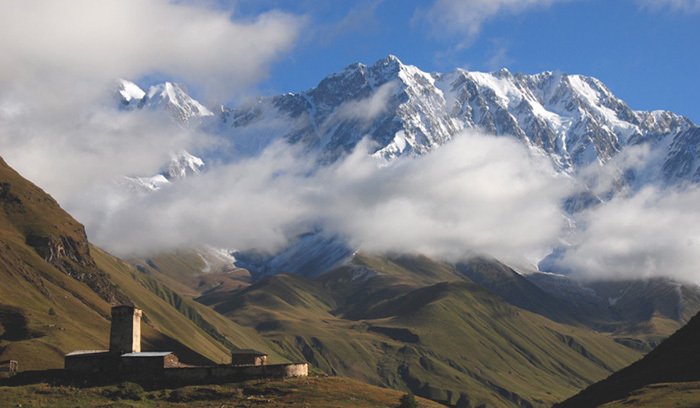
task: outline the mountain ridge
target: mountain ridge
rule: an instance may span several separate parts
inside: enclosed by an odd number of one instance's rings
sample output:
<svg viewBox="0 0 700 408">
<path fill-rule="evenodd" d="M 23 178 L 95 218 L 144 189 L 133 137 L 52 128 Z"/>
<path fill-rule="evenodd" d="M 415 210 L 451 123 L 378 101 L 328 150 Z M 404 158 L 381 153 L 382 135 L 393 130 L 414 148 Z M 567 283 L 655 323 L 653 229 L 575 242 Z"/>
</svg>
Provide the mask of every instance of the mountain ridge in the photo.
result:
<svg viewBox="0 0 700 408">
<path fill-rule="evenodd" d="M 535 74 L 514 74 L 504 68 L 490 73 L 458 69 L 445 73 L 427 73 L 412 65 L 403 64 L 396 56 L 390 55 L 370 65 L 355 63 L 322 79 L 317 86 L 304 91 L 260 98 L 231 107 L 221 106 L 215 116 L 210 110 L 190 108 L 203 105 L 189 96 L 177 85 L 168 82 L 152 86 L 147 93 L 131 82 L 122 80 L 119 93 L 122 106 L 147 105 L 158 108 L 148 100 L 154 89 L 175 89 L 182 102 L 161 91 L 174 118 L 181 123 L 196 118 L 205 122 L 205 130 L 220 133 L 233 140 L 239 154 L 254 154 L 274 139 L 280 138 L 292 144 L 299 143 L 320 154 L 323 161 L 333 161 L 350 151 L 366 136 L 375 144 L 373 155 L 388 161 L 404 156 L 426 154 L 445 143 L 461 130 L 478 129 L 497 135 L 511 135 L 529 147 L 549 156 L 558 171 L 575 172 L 595 162 L 606 163 L 624 147 L 646 143 L 671 149 L 662 165 L 669 181 L 685 173 L 678 171 L 690 159 L 679 154 L 687 142 L 684 133 L 698 127 L 689 119 L 668 111 L 636 111 L 618 98 L 598 79 L 588 76 L 547 71 Z M 251 135 L 248 131 L 255 126 L 267 126 L 277 118 L 292 124 L 278 136 Z M 357 108 L 359 104 L 373 105 L 366 109 Z"/>
</svg>

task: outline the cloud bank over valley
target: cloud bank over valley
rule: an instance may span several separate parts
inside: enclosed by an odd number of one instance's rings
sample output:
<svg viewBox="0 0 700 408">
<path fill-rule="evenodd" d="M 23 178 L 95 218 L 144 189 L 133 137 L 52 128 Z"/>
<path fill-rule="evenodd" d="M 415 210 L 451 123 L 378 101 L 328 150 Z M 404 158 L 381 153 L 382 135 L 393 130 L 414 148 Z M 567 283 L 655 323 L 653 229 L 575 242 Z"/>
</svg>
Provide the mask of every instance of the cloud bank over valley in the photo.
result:
<svg viewBox="0 0 700 408">
<path fill-rule="evenodd" d="M 334 150 L 345 154 L 328 163 L 321 153 L 300 144 L 288 144 L 279 135 L 297 124 L 269 106 L 255 127 L 242 128 L 235 134 L 174 122 L 165 110 L 120 108 L 115 91 L 118 78 L 148 81 L 161 77 L 191 85 L 215 114 L 223 114 L 217 103 L 254 90 L 276 63 L 301 41 L 309 19 L 303 15 L 273 10 L 242 17 L 208 3 L 124 0 L 88 1 L 9 0 L 0 14 L 0 48 L 5 62 L 0 66 L 0 153 L 10 165 L 51 194 L 86 227 L 91 241 L 124 256 L 202 245 L 241 250 L 278 251 L 304 232 L 319 230 L 342 239 L 352 248 L 364 251 L 417 253 L 452 261 L 485 254 L 514 265 L 532 267 L 557 247 L 562 251 L 554 266 L 585 278 L 622 278 L 666 276 L 700 283 L 696 266 L 700 264 L 700 190 L 692 184 L 664 185 L 655 179 L 643 186 L 632 181 L 613 194 L 631 170 L 640 178 L 660 159 L 652 151 L 653 140 L 627 147 L 605 164 L 593 157 L 591 166 L 576 173 L 556 170 L 544 152 L 514 137 L 436 125 L 452 139 L 423 155 L 408 155 L 392 161 L 378 160 L 369 134 L 352 151 Z M 381 84 L 353 99 L 341 101 L 316 128 L 318 139 L 342 127 L 354 125 L 363 132 L 410 96 L 417 99 L 433 85 L 436 77 L 416 73 L 417 81 L 409 96 L 397 79 Z M 444 27 L 448 34 L 474 41 L 486 20 L 562 3 L 555 0 L 465 2 L 437 0 L 420 17 L 431 27 Z M 205 170 L 149 193 L 125 182 L 125 177 L 158 175 L 173 153 L 185 151 L 205 157 Z M 696 11 L 698 2 L 666 1 L 638 1 L 639 8 Z M 576 193 L 594 194 L 600 202 L 568 215 L 563 204 Z M 388 136 L 397 150 L 409 143 L 395 132 Z M 447 104 L 440 89 L 426 106 Z M 504 70 L 493 83 L 502 84 L 511 74 Z M 389 116 L 380 129 L 393 129 L 394 118 Z M 515 88 L 499 88 L 509 102 Z M 664 126 L 662 112 L 648 117 Z M 305 98 L 287 95 L 291 105 Z M 456 92 L 446 97 L 455 105 Z M 388 73 L 397 59 L 384 66 Z M 427 118 L 438 124 L 443 116 Z M 462 110 L 472 109 L 465 98 Z M 603 103 L 592 89 L 593 100 Z M 422 111 L 413 117 L 425 119 Z"/>
</svg>

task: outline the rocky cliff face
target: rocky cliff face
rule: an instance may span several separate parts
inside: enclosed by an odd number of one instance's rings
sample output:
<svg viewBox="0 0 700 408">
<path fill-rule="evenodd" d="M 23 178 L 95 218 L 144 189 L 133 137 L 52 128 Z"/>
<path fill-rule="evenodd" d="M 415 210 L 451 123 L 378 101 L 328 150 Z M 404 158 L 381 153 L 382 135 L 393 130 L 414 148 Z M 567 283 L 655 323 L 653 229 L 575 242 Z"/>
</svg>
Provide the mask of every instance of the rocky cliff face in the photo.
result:
<svg viewBox="0 0 700 408">
<path fill-rule="evenodd" d="M 0 158 L 0 224 L 3 229 L 31 248 L 45 261 L 71 277 L 86 284 L 108 302 L 129 301 L 116 288 L 103 272 L 99 270 L 92 256 L 84 227 L 61 209 L 57 202 L 40 189 L 22 178 Z M 39 282 L 38 278 L 29 280 Z"/>
</svg>

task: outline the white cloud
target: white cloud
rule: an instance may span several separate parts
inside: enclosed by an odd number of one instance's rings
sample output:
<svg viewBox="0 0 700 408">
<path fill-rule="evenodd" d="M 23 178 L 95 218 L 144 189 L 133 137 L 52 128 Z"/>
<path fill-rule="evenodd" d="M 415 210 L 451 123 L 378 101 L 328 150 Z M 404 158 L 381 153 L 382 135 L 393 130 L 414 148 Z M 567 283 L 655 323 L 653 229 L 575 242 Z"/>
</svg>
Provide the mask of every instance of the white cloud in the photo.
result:
<svg viewBox="0 0 700 408">
<path fill-rule="evenodd" d="M 108 195 L 101 191 L 73 201 L 71 207 L 88 226 L 88 230 L 97 243 L 121 254 L 205 243 L 220 247 L 271 250 L 279 248 L 298 234 L 319 226 L 330 233 L 339 234 L 366 251 L 394 251 L 419 253 L 453 259 L 476 253 L 485 253 L 513 263 L 534 262 L 555 244 L 563 225 L 559 203 L 569 190 L 566 181 L 553 177 L 550 165 L 530 157 L 523 146 L 512 140 L 469 132 L 424 158 L 400 160 L 386 167 L 379 167 L 363 143 L 342 161 L 316 172 L 312 171 L 313 160 L 286 145 L 274 144 L 257 157 L 220 167 L 193 179 L 135 200 L 125 200 L 106 214 L 95 212 L 94 208 L 107 208 Z"/>
<path fill-rule="evenodd" d="M 655 11 L 666 9 L 679 12 L 700 12 L 700 0 L 637 0 L 642 8 Z"/>
<path fill-rule="evenodd" d="M 486 135 L 472 131 L 457 136 L 454 140 L 428 155 L 400 162 L 374 171 L 375 164 L 362 158 L 363 150 L 357 150 L 324 179 L 322 197 L 313 201 L 323 202 L 325 197 L 343 197 L 329 201 L 325 207 L 334 209 L 328 216 L 328 225 L 365 250 L 384 252 L 388 251 L 413 252 L 453 259 L 475 254 L 488 254 L 505 261 L 519 264 L 535 261 L 554 245 L 564 225 L 559 203 L 569 191 L 568 181 L 554 176 L 549 161 L 529 155 L 525 148 L 515 140 Z"/>
<path fill-rule="evenodd" d="M 293 46 L 303 23 L 303 18 L 272 11 L 244 20 L 234 19 L 228 10 L 204 7 L 202 3 L 159 0 L 144 1 L 136 0 L 8 0 L 0 3 L 0 51 L 3 61 L 0 65 L 0 153 L 10 165 L 64 203 L 69 203 L 80 193 L 111 182 L 125 175 L 154 174 L 168 160 L 170 152 L 205 148 L 214 141 L 203 134 L 176 126 L 166 115 L 153 112 L 119 112 L 114 95 L 117 77 L 136 78 L 152 75 L 162 75 L 181 79 L 213 97 L 233 97 L 232 92 L 250 87 L 263 78 L 272 63 Z"/>
<path fill-rule="evenodd" d="M 126 0 L 7 0 L 0 5 L 0 47 L 4 60 L 0 67 L 0 85 L 19 83 L 21 87 L 34 81 L 41 85 L 34 96 L 64 98 L 76 92 L 84 92 L 107 79 L 132 78 L 155 72 L 190 81 L 201 87 L 210 95 L 218 98 L 231 96 L 231 92 L 260 79 L 266 74 L 268 65 L 293 45 L 302 23 L 300 18 L 274 11 L 263 14 L 249 21 L 232 20 L 227 12 L 182 2 Z"/>
<path fill-rule="evenodd" d="M 332 121 L 335 119 L 357 119 L 363 121 L 370 121 L 386 111 L 389 100 L 398 88 L 398 82 L 394 81 L 390 81 L 382 85 L 378 88 L 369 96 L 363 99 L 350 101 L 346 102 L 337 108 L 333 115 L 334 116 L 328 120 Z"/>
<path fill-rule="evenodd" d="M 285 244 L 287 237 L 299 233 L 298 227 L 309 219 L 309 206 L 302 202 L 300 188 L 304 188 L 305 174 L 309 173 L 311 164 L 305 160 L 292 148 L 281 143 L 274 143 L 259 156 L 212 168 L 206 173 L 180 181 L 153 193 L 139 194 L 115 184 L 99 186 L 71 199 L 66 205 L 86 226 L 89 235 L 95 242 L 120 255 L 207 244 L 223 248 L 258 248 L 262 250 L 274 250 Z"/>
<path fill-rule="evenodd" d="M 626 279 L 664 276 L 697 283 L 700 279 L 700 210 L 697 204 L 700 200 L 700 189 L 694 187 L 685 191 L 665 190 L 648 187 L 629 197 L 620 196 L 581 215 L 579 223 L 582 227 L 573 237 L 574 246 L 568 250 L 560 261 L 560 265 L 569 268 L 577 275 L 587 278 Z"/>
<path fill-rule="evenodd" d="M 417 17 L 427 20 L 436 36 L 447 35 L 460 35 L 465 37 L 462 46 L 468 45 L 477 36 L 485 22 L 499 15 L 521 13 L 537 7 L 547 7 L 560 0 L 435 0 L 428 10 L 417 10 Z"/>
<path fill-rule="evenodd" d="M 633 189 L 643 183 L 655 182 L 662 164 L 665 157 L 662 150 L 658 149 L 654 150 L 648 143 L 625 146 L 619 153 L 602 165 L 597 162 L 592 163 L 578 172 L 577 179 L 582 182 L 583 188 L 589 189 L 593 194 L 604 197 L 616 192 L 622 194 L 629 189 Z M 636 180 L 626 180 L 625 175 L 630 172 L 634 173 Z"/>
<path fill-rule="evenodd" d="M 0 120 L 0 143 L 2 155 L 8 163 L 23 175 L 46 190 L 61 202 L 66 202 L 85 189 L 101 184 L 106 184 L 125 175 L 142 174 L 154 174 L 169 158 L 169 152 L 186 149 L 203 148 L 214 141 L 205 136 L 177 126 L 163 114 L 145 111 L 127 113 L 111 108 L 84 108 L 83 112 L 56 114 L 31 110 L 14 115 L 11 120 Z"/>
</svg>

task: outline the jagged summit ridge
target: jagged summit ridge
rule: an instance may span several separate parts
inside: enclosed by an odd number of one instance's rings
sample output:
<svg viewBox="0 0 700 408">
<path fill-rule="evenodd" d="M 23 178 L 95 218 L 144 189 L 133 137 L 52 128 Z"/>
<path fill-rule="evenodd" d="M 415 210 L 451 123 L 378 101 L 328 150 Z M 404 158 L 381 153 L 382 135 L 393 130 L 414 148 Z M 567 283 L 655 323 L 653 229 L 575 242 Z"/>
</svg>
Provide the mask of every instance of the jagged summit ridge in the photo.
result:
<svg viewBox="0 0 700 408">
<path fill-rule="evenodd" d="M 118 93 L 122 106 L 128 109 L 141 108 L 166 109 L 179 123 L 196 123 L 231 140 L 238 156 L 254 155 L 274 140 L 281 139 L 301 146 L 319 156 L 322 162 L 333 162 L 354 149 L 361 140 L 369 139 L 373 155 L 385 161 L 391 161 L 399 157 L 424 155 L 444 144 L 463 129 L 479 129 L 493 134 L 514 137 L 535 152 L 549 156 L 556 170 L 572 174 L 592 164 L 605 164 L 626 146 L 648 143 L 661 159 L 655 167 L 645 171 L 655 179 L 668 182 L 699 181 L 698 171 L 696 126 L 686 118 L 668 111 L 635 111 L 596 78 L 549 71 L 536 74 L 515 74 L 505 69 L 489 73 L 457 69 L 448 73 L 427 73 L 414 66 L 402 63 L 395 55 L 389 56 L 370 65 L 355 63 L 321 80 L 317 86 L 306 91 L 262 98 L 233 107 L 220 107 L 216 115 L 188 95 L 177 85 L 168 82 L 150 87 L 146 92 L 129 81 L 120 81 Z"/>
<path fill-rule="evenodd" d="M 186 124 L 195 119 L 200 119 L 214 115 L 211 111 L 198 101 L 187 94 L 177 83 L 166 82 L 152 86 L 146 91 L 131 81 L 122 79 L 118 81 L 117 96 L 123 108 L 128 109 L 140 109 L 144 108 L 155 109 L 164 109 L 174 117 L 180 124 Z"/>
<path fill-rule="evenodd" d="M 475 72 L 458 69 L 449 73 L 426 73 L 414 66 L 404 64 L 392 54 L 370 66 L 357 63 L 325 78 L 315 88 L 299 93 L 291 93 L 258 100 L 254 103 L 223 111 L 224 130 L 234 136 L 272 116 L 293 119 L 293 125 L 280 136 L 292 143 L 303 143 L 310 149 L 322 152 L 325 159 L 332 161 L 354 148 L 362 138 L 368 137 L 376 146 L 374 154 L 389 161 L 401 156 L 424 154 L 443 144 L 461 130 L 467 128 L 481 129 L 494 134 L 513 136 L 531 148 L 546 152 L 559 170 L 573 172 L 592 163 L 605 163 L 627 145 L 648 142 L 661 143 L 661 139 L 672 138 L 694 126 L 687 118 L 665 111 L 646 112 L 633 110 L 596 78 L 552 72 L 533 74 L 514 74 L 505 69 L 493 73 Z M 342 115 L 351 105 L 381 103 L 382 107 L 376 115 Z"/>
</svg>

